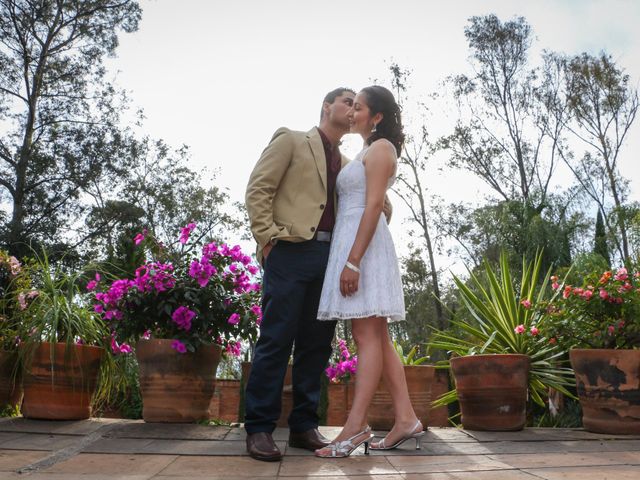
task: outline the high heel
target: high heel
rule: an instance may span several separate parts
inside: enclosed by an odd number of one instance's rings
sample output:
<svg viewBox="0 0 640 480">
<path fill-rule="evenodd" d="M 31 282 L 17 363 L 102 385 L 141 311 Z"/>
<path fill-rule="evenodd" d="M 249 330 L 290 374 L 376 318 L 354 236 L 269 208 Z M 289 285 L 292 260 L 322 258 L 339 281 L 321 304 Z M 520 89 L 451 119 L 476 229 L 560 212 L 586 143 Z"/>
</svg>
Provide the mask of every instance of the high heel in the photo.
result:
<svg viewBox="0 0 640 480">
<path fill-rule="evenodd" d="M 332 443 L 321 449 L 315 450 L 315 456 L 323 458 L 342 458 L 350 456 L 356 449 L 364 443 L 365 455 L 369 455 L 369 443 L 373 435 L 369 426 L 367 426 L 363 431 L 359 432 L 346 440 Z M 353 443 L 354 439 L 365 434 L 369 434 L 357 443 Z"/>
<path fill-rule="evenodd" d="M 395 443 L 389 446 L 385 445 L 385 441 L 386 437 L 379 442 L 371 444 L 370 449 L 373 450 L 389 450 L 394 449 L 398 447 L 407 441 L 412 439 L 415 440 L 415 450 L 421 450 L 421 443 L 425 433 L 424 430 L 418 431 L 420 432 L 415 432 L 416 429 L 422 425 L 419 419 L 411 430 L 409 434 L 402 437 Z"/>
</svg>

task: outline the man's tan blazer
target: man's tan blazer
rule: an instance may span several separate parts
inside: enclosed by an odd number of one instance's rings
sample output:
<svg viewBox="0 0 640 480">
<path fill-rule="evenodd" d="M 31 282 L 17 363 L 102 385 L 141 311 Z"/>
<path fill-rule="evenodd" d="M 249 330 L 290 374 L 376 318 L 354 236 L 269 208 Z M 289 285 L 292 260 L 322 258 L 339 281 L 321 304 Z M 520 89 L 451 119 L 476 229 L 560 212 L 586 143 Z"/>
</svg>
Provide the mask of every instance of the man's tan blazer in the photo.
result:
<svg viewBox="0 0 640 480">
<path fill-rule="evenodd" d="M 326 159 L 323 144 L 318 130 L 315 126 L 309 132 L 300 132 L 282 128 L 277 130 L 255 166 L 248 183 L 245 200 L 253 235 L 258 245 L 258 260 L 262 262 L 262 250 L 267 243 L 282 240 L 297 242 L 312 239 L 325 207 L 327 195 L 327 178 Z M 341 169 L 349 161 L 343 154 Z"/>
</svg>

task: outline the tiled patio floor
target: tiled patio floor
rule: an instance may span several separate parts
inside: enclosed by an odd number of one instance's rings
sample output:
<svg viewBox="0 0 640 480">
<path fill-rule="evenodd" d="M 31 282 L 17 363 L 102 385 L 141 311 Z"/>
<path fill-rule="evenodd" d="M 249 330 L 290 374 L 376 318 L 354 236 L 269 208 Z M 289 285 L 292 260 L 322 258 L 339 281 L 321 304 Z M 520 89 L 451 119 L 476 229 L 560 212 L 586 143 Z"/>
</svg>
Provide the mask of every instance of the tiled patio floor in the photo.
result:
<svg viewBox="0 0 640 480">
<path fill-rule="evenodd" d="M 531 479 L 640 480 L 640 436 L 616 436 L 595 434 L 576 429 L 526 429 L 520 432 L 480 432 L 443 428 L 429 429 L 420 452 L 408 447 L 386 452 L 373 452 L 366 457 L 361 450 L 351 458 L 328 460 L 315 458 L 311 452 L 287 447 L 287 429 L 276 429 L 275 438 L 286 455 L 282 462 L 268 463 L 255 461 L 246 455 L 243 429 L 238 427 L 167 424 L 146 424 L 140 421 L 97 419 L 73 422 L 55 422 L 0 418 L 0 479 L 119 480 L 194 480 L 274 479 L 279 478 L 293 480 L 308 478 L 327 480 L 351 478 L 360 480 L 467 479 L 482 480 Z M 332 438 L 339 429 L 320 427 L 324 434 Z"/>
</svg>

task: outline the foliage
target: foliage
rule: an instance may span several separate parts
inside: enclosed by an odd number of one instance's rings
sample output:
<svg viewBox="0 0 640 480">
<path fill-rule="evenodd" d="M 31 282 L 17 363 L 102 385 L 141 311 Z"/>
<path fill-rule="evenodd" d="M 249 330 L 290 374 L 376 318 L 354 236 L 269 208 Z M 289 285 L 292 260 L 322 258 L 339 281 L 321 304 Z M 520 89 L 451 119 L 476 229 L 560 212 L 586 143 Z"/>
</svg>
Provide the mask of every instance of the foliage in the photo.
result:
<svg viewBox="0 0 640 480">
<path fill-rule="evenodd" d="M 593 270 L 583 275 L 579 282 L 579 286 L 574 286 L 565 280 L 561 285 L 557 276 L 552 277 L 551 289 L 557 293 L 552 301 L 545 307 L 550 314 L 549 336 L 564 349 L 575 348 L 598 348 L 631 349 L 640 347 L 640 272 L 630 273 L 622 266 L 615 271 Z"/>
<path fill-rule="evenodd" d="M 596 220 L 595 228 L 594 245 L 593 252 L 600 255 L 604 259 L 609 266 L 610 264 L 610 259 L 609 250 L 607 244 L 607 237 L 603 218 L 601 210 L 598 210 Z"/>
<path fill-rule="evenodd" d="M 339 348 L 339 352 L 333 362 L 325 369 L 325 373 L 331 382 L 336 383 L 349 380 L 357 371 L 358 357 L 351 354 L 345 340 L 340 339 L 338 343 Z"/>
<path fill-rule="evenodd" d="M 110 0 L 33 2 L 24 0 L 0 0 L 0 121 L 5 127 L 0 138 L 0 198 L 11 206 L 8 222 L 0 226 L 0 234 L 13 253 L 26 252 L 24 245 L 41 243 L 68 242 L 67 232 L 84 210 L 85 195 L 96 184 L 106 189 L 124 173 L 132 160 L 130 136 L 118 126 L 124 95 L 107 82 L 103 58 L 113 54 L 118 44 L 118 33 L 137 31 L 141 10 L 137 2 L 128 0 L 114 2 Z"/>
<path fill-rule="evenodd" d="M 418 346 L 414 345 L 405 356 L 403 346 L 394 340 L 393 345 L 403 365 L 420 365 L 430 360 L 430 358 L 428 355 L 422 356 L 418 356 Z"/>
<path fill-rule="evenodd" d="M 86 287 L 95 291 L 95 308 L 108 323 L 112 333 L 112 350 L 117 353 L 129 353 L 131 348 L 125 343 L 151 337 L 174 340 L 172 347 L 179 352 L 194 351 L 201 345 L 216 343 L 225 345 L 227 353 L 240 355 L 242 340 L 255 340 L 258 325 L 261 320 L 261 312 L 258 304 L 260 285 L 254 277 L 258 269 L 238 246 L 230 247 L 226 244 L 206 243 L 198 254 L 203 236 L 190 242 L 191 234 L 197 226 L 194 222 L 181 229 L 179 246 L 160 244 L 151 233 L 146 231 L 137 235 L 134 242 L 141 248 L 147 248 L 148 259 L 135 270 L 134 278 L 114 279 L 107 284 L 99 274 Z"/>
<path fill-rule="evenodd" d="M 118 355 L 113 357 L 113 368 L 104 369 L 108 363 L 104 361 L 96 394 L 97 401 L 94 408 L 98 416 L 108 410 L 119 412 L 123 418 L 136 419 L 142 418 L 142 399 L 139 378 L 139 368 L 135 355 Z"/>
<path fill-rule="evenodd" d="M 429 346 L 461 356 L 477 354 L 493 354 L 512 353 L 528 355 L 531 361 L 529 380 L 529 395 L 534 402 L 543 406 L 548 387 L 552 387 L 571 397 L 565 386 L 573 385 L 571 369 L 558 366 L 564 352 L 556 345 L 549 343 L 547 332 L 549 316 L 544 309 L 535 308 L 546 301 L 548 274 L 541 280 L 542 252 L 538 253 L 532 263 L 523 258 L 520 288 L 516 293 L 506 254 L 502 252 L 498 273 L 485 260 L 484 279 L 470 272 L 470 286 L 455 276 L 454 280 L 460 291 L 461 301 L 465 308 L 473 316 L 473 321 L 452 320 L 452 324 L 464 333 L 464 338 L 445 331 L 437 331 Z M 441 399 L 443 404 L 455 402 L 455 392 L 450 392 Z"/>
<path fill-rule="evenodd" d="M 23 270 L 23 266 L 15 257 L 11 256 L 5 250 L 0 250 L 0 350 L 12 350 L 17 346 L 18 334 L 18 325 L 19 325 L 17 313 L 21 306 L 26 306 L 26 297 L 24 293 L 20 294 L 18 292 L 29 289 L 30 283 L 29 276 Z"/>
</svg>

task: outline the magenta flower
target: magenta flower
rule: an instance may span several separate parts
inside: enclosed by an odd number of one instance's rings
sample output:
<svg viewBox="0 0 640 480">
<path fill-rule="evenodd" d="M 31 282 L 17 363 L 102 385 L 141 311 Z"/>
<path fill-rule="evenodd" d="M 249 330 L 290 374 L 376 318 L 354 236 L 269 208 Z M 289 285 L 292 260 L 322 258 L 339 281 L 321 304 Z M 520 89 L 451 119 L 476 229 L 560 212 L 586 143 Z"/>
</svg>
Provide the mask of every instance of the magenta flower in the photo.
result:
<svg viewBox="0 0 640 480">
<path fill-rule="evenodd" d="M 179 353 L 186 353 L 187 350 L 185 344 L 181 342 L 182 341 L 175 339 L 177 340 L 173 340 L 171 344 L 171 348 L 175 350 Z"/>
<path fill-rule="evenodd" d="M 189 239 L 191 232 L 196 228 L 196 224 L 194 223 L 189 223 L 189 224 L 181 229 L 181 232 L 179 240 L 181 244 L 186 244 Z"/>
<path fill-rule="evenodd" d="M 240 319 L 240 315 L 236 313 L 233 313 L 228 319 L 228 323 L 233 325 L 237 325 L 239 323 Z"/>
<path fill-rule="evenodd" d="M 178 326 L 178 328 L 187 331 L 191 330 L 191 321 L 197 314 L 186 307 L 181 306 L 176 309 L 172 315 L 172 319 Z"/>
<path fill-rule="evenodd" d="M 514 330 L 515 333 L 517 334 L 521 334 L 525 332 L 525 328 L 524 325 L 520 324 Z"/>
<path fill-rule="evenodd" d="M 531 301 L 527 299 L 525 299 L 520 302 L 525 309 L 530 309 L 532 305 Z"/>
</svg>

